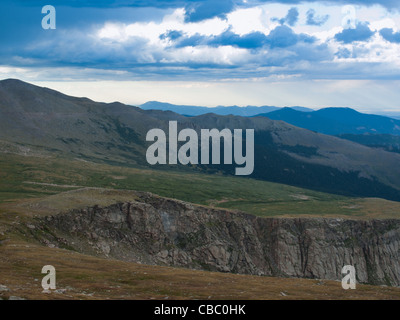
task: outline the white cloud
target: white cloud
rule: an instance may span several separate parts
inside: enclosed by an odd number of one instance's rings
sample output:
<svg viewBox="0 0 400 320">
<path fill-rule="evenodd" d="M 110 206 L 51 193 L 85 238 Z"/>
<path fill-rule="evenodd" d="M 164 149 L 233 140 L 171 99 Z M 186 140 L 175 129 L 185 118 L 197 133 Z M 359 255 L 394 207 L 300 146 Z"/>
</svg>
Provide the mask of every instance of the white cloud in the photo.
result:
<svg viewBox="0 0 400 320">
<path fill-rule="evenodd" d="M 218 18 L 209 19 L 194 23 L 185 23 L 185 9 L 179 8 L 168 14 L 159 22 L 137 22 L 129 24 L 115 23 L 107 23 L 96 33 L 97 37 L 104 45 L 115 46 L 115 43 L 119 43 L 123 46 L 130 43 L 134 39 L 142 39 L 148 42 L 140 48 L 140 52 L 133 53 L 139 63 L 194 63 L 231 65 L 239 63 L 251 63 L 265 55 L 271 58 L 277 55 L 273 52 L 260 51 L 256 53 L 249 50 L 235 48 L 230 46 L 222 46 L 215 48 L 200 46 L 180 48 L 173 48 L 171 39 L 160 39 L 160 36 L 172 30 L 178 31 L 190 37 L 195 35 L 210 36 L 217 36 L 228 30 L 240 35 L 244 35 L 253 32 L 261 32 L 267 35 L 280 23 L 271 21 L 273 17 L 281 18 L 285 16 L 290 8 L 294 6 L 298 9 L 300 14 L 298 23 L 292 28 L 295 32 L 309 35 L 317 38 L 320 44 L 327 44 L 334 53 L 345 48 L 353 53 L 353 57 L 334 58 L 337 63 L 346 62 L 381 62 L 392 63 L 396 66 L 400 66 L 400 57 L 397 45 L 383 40 L 378 33 L 368 42 L 355 43 L 344 45 L 334 40 L 335 35 L 344 30 L 341 25 L 343 17 L 342 6 L 336 5 L 323 5 L 319 3 L 304 3 L 296 5 L 266 4 L 250 8 L 240 8 L 228 14 L 226 20 Z M 358 21 L 368 21 L 371 30 L 377 31 L 385 27 L 396 29 L 396 23 L 400 18 L 399 13 L 391 12 L 379 6 L 366 7 L 356 6 L 356 14 Z M 330 15 L 327 23 L 321 26 L 311 26 L 306 24 L 306 16 L 309 9 L 314 9 L 317 15 Z M 299 61 L 299 66 L 303 62 Z"/>
<path fill-rule="evenodd" d="M 257 7 L 255 8 L 243 9 L 239 9 L 227 15 L 227 19 L 228 23 L 231 27 L 233 32 L 237 34 L 242 35 L 257 31 L 265 33 L 271 28 L 269 28 L 270 24 L 267 11 L 262 7 Z"/>
<path fill-rule="evenodd" d="M 218 35 L 225 31 L 229 27 L 226 21 L 219 18 L 215 18 L 193 23 L 185 23 L 184 21 L 185 9 L 177 9 L 171 14 L 166 15 L 162 21 L 158 23 L 156 22 L 138 22 L 129 24 L 113 23 L 106 23 L 101 29 L 97 31 L 97 36 L 101 39 L 105 39 L 120 42 L 124 42 L 133 37 L 141 37 L 149 40 L 151 44 L 156 44 L 163 45 L 159 36 L 171 30 L 181 31 L 190 36 L 197 34 L 207 36 Z"/>
<path fill-rule="evenodd" d="M 250 54 L 246 49 L 235 48 L 231 46 L 210 47 L 206 46 L 199 46 L 195 47 L 188 47 L 180 48 L 166 54 L 161 62 L 170 63 L 176 62 L 183 63 L 187 62 L 196 63 L 210 64 L 223 65 L 231 65 L 243 63 L 249 62 L 248 61 Z"/>
</svg>

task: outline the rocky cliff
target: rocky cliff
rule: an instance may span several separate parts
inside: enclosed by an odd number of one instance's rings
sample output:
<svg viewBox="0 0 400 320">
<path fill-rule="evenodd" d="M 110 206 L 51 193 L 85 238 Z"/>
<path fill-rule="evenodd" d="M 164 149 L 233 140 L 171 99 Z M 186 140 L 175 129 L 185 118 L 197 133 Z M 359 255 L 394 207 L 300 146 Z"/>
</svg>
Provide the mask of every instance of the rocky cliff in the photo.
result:
<svg viewBox="0 0 400 320">
<path fill-rule="evenodd" d="M 163 198 L 146 193 L 138 193 L 134 202 L 116 204 L 105 208 L 96 207 L 60 214 L 39 219 L 35 231 L 35 236 L 48 245 L 70 248 L 81 252 L 140 263 L 176 266 L 188 268 L 257 275 L 268 275 L 288 277 L 300 277 L 337 280 L 342 279 L 341 270 L 344 265 L 353 265 L 356 269 L 358 283 L 382 284 L 396 286 L 400 286 L 400 220 L 372 220 L 366 221 L 337 219 L 275 218 L 262 218 L 242 213 L 238 213 L 198 206 L 175 200 Z"/>
</svg>

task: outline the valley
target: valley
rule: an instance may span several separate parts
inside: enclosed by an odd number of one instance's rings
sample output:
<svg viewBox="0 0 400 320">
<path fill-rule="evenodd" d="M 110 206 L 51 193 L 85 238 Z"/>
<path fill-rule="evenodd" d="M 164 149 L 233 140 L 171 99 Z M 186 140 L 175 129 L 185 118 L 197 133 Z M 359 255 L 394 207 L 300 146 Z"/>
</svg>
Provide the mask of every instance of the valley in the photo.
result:
<svg viewBox="0 0 400 320">
<path fill-rule="evenodd" d="M 117 103 L 103 104 L 80 98 L 69 97 L 45 88 L 40 88 L 14 80 L 0 81 L 0 156 L 0 271 L 1 299 L 16 296 L 29 299 L 278 299 L 400 299 L 397 274 L 398 219 L 400 210 L 399 189 L 400 173 L 397 166 L 399 155 L 374 149 L 334 137 L 316 133 L 262 117 L 250 118 L 207 114 L 192 118 L 168 112 L 152 110 L 146 111 Z M 180 128 L 191 128 L 198 133 L 204 128 L 255 129 L 255 171 L 250 177 L 233 176 L 234 167 L 220 165 L 148 166 L 144 156 L 148 145 L 145 140 L 147 130 L 153 127 L 168 131 L 169 121 L 178 121 Z M 361 266 L 358 291 L 344 292 L 339 283 L 338 264 L 353 262 Z M 60 292 L 45 296 L 40 290 L 40 266 L 43 262 L 57 266 Z M 110 225 L 108 219 L 122 220 L 127 205 L 134 223 Z M 96 223 L 86 225 L 87 212 L 97 212 Z M 388 257 L 384 268 L 371 262 Z M 342 255 L 350 257 L 353 251 L 355 260 L 344 261 Z M 310 265 L 303 264 L 305 251 Z M 286 251 L 286 259 L 276 259 Z M 168 203 L 167 207 L 158 207 L 158 203 Z M 336 256 L 333 265 L 326 261 Z M 304 248 L 305 238 L 312 241 Z M 144 241 L 139 247 L 135 247 L 138 241 Z M 173 218 L 177 214 L 187 218 Z M 386 243 L 376 247 L 375 242 Z M 194 229 L 200 231 L 195 238 Z"/>
</svg>

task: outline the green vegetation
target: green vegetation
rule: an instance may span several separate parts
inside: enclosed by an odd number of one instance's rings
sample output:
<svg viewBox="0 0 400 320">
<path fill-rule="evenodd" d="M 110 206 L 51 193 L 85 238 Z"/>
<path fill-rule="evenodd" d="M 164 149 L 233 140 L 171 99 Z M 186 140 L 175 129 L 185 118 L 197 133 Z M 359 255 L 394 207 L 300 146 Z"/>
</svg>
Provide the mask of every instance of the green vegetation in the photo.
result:
<svg viewBox="0 0 400 320">
<path fill-rule="evenodd" d="M 59 201 L 57 208 L 70 209 L 80 205 L 90 204 L 87 198 L 97 199 L 95 204 L 104 205 L 116 201 L 132 200 L 133 195 L 128 190 L 145 191 L 198 204 L 243 211 L 260 216 L 327 216 L 360 218 L 371 217 L 398 217 L 400 203 L 377 199 L 352 198 L 246 178 L 176 171 L 166 171 L 121 167 L 78 160 L 69 160 L 52 157 L 28 157 L 10 154 L 3 154 L 0 160 L 0 206 L 33 199 L 30 201 Z M 96 189 L 84 191 L 79 190 L 87 187 L 123 190 L 106 194 L 104 190 Z M 65 191 L 78 190 L 75 194 Z"/>
<path fill-rule="evenodd" d="M 337 137 L 348 140 L 364 145 L 371 147 L 385 150 L 391 152 L 400 153 L 400 136 L 396 135 L 384 134 L 342 134 Z"/>
<path fill-rule="evenodd" d="M 6 299 L 13 294 L 29 299 L 267 299 L 400 299 L 399 288 L 368 286 L 359 285 L 356 292 L 345 292 L 337 282 L 301 279 L 291 279 L 229 274 L 136 264 L 84 255 L 67 248 L 49 248 L 36 243 L 25 225 L 30 223 L 32 214 L 53 214 L 58 212 L 91 205 L 105 206 L 117 202 L 134 200 L 136 196 L 131 190 L 148 191 L 161 195 L 200 204 L 241 210 L 263 216 L 291 216 L 380 217 L 395 217 L 400 210 L 400 203 L 377 199 L 351 198 L 245 178 L 185 172 L 162 171 L 114 166 L 78 160 L 53 157 L 29 157 L 11 154 L 2 154 L 0 160 L 0 247 L 0 279 L 7 279 L 4 283 L 10 291 L 3 292 L 0 297 Z M 57 286 L 64 289 L 63 293 L 43 294 L 40 283 L 43 261 L 48 261 L 57 268 Z M 199 235 L 193 234 L 193 242 Z M 179 243 L 185 247 L 191 243 Z"/>
</svg>

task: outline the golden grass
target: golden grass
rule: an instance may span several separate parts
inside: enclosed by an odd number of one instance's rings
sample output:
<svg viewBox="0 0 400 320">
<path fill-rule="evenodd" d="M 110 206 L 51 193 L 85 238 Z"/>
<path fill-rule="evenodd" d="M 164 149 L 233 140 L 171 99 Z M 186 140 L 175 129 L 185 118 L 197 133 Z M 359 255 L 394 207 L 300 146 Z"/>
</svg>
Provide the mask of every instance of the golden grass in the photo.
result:
<svg viewBox="0 0 400 320">
<path fill-rule="evenodd" d="M 0 293 L 0 297 L 7 298 L 12 295 L 29 299 L 170 299 L 226 299 L 231 300 L 238 299 L 251 300 L 280 299 L 290 300 L 299 299 L 316 300 L 337 299 L 400 299 L 400 288 L 358 285 L 356 290 L 343 291 L 340 282 L 251 276 L 199 271 L 167 267 L 151 266 L 98 258 L 61 249 L 43 247 L 16 239 L 12 239 L 0 245 L 0 284 L 8 287 L 10 291 Z M 45 265 L 53 265 L 56 269 L 57 289 L 67 289 L 64 293 L 42 293 L 41 282 L 42 277 L 41 268 Z"/>
</svg>

